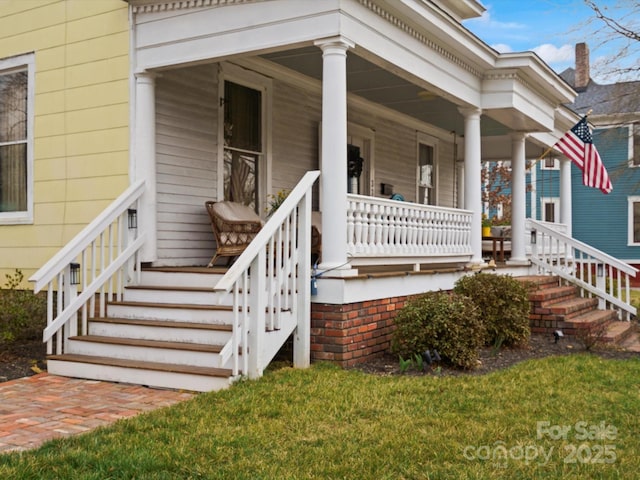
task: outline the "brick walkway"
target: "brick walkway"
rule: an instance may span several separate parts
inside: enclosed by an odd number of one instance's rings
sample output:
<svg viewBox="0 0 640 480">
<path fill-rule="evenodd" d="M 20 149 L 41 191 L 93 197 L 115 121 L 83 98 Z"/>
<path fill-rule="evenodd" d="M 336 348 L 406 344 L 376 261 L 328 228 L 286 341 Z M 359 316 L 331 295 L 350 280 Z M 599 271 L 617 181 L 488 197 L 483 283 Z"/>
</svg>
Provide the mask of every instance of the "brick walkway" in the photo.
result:
<svg viewBox="0 0 640 480">
<path fill-rule="evenodd" d="M 42 373 L 33 376 L 0 383 L 0 453 L 33 448 L 52 438 L 67 436 L 89 431 L 97 427 L 109 424 L 119 419 L 129 417 L 158 408 L 168 406 L 193 397 L 196 394 L 167 390 L 154 389 L 140 386 L 60 377 Z"/>
</svg>

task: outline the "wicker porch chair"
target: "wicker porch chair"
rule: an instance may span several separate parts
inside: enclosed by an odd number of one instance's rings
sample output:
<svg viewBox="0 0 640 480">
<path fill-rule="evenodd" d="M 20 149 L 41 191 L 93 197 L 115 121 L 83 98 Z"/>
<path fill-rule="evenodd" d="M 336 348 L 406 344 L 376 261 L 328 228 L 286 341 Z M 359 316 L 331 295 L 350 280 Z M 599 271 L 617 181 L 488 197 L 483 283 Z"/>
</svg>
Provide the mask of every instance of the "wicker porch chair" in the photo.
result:
<svg viewBox="0 0 640 480">
<path fill-rule="evenodd" d="M 208 266 L 212 267 L 218 257 L 228 257 L 227 265 L 244 251 L 262 227 L 262 221 L 256 213 L 249 207 L 239 203 L 227 201 L 218 202 L 206 201 L 205 206 L 210 218 L 212 228 L 217 244 L 216 251 Z"/>
</svg>

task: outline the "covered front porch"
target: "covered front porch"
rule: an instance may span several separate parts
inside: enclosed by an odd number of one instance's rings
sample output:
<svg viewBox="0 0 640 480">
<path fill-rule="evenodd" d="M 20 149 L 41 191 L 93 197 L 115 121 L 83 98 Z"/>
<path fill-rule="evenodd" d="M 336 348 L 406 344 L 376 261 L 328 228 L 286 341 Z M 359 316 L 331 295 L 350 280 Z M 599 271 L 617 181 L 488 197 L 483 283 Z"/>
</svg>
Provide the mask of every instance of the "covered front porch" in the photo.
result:
<svg viewBox="0 0 640 480">
<path fill-rule="evenodd" d="M 132 157 L 132 175 L 147 184 L 139 205 L 140 230 L 147 234 L 141 261 L 157 266 L 206 265 L 215 247 L 203 205 L 209 199 L 247 202 L 264 218 L 271 194 L 291 190 L 306 171 L 320 169 L 320 180 L 314 191 L 313 209 L 321 212 L 322 254 L 318 272 L 327 272 L 324 278 L 357 276 L 366 265 L 408 265 L 413 269 L 452 264 L 467 268 L 482 267 L 480 172 L 482 160 L 510 158 L 513 168 L 512 264 L 526 264 L 524 159 L 534 157 L 574 122 L 559 106 L 573 98 L 573 92 L 533 54 L 496 54 L 463 29 L 451 30 L 470 11 L 453 6 L 454 19 L 430 5 L 411 1 L 393 8 L 381 4 L 354 1 L 299 3 L 292 11 L 288 3 L 276 1 L 196 8 L 176 2 L 132 2 L 135 108 L 133 114 L 135 146 Z M 152 4 L 174 4 L 171 13 Z M 187 22 L 194 28 L 179 28 Z"/>
</svg>

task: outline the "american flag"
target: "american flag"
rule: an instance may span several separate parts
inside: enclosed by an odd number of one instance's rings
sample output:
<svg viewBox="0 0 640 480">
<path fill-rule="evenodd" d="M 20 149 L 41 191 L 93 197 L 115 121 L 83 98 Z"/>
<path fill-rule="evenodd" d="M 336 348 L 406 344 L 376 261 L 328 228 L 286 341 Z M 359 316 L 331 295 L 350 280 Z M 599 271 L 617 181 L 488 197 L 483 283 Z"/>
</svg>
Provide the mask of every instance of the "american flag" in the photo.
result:
<svg viewBox="0 0 640 480">
<path fill-rule="evenodd" d="M 603 193 L 607 194 L 612 191 L 612 185 L 605 167 L 597 150 L 593 143 L 592 136 L 587 123 L 586 116 L 585 116 L 554 145 L 577 165 L 583 173 L 583 184 L 590 187 L 599 188 Z"/>
</svg>

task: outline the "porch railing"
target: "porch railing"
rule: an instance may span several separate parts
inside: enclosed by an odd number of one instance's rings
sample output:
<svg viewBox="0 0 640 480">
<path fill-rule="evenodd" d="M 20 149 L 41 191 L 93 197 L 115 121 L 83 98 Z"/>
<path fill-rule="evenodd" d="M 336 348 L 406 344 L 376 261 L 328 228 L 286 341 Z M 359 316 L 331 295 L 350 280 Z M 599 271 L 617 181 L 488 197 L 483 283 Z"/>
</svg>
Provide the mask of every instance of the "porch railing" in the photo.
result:
<svg viewBox="0 0 640 480">
<path fill-rule="evenodd" d="M 537 247 L 538 251 L 542 251 L 540 247 L 544 244 L 543 250 L 548 253 L 558 254 L 564 256 L 565 253 L 564 248 L 564 244 L 555 242 L 552 236 L 547 235 L 537 238 L 538 243 Z M 542 225 L 554 231 L 567 235 L 569 229 L 567 225 L 560 223 L 535 220 L 537 225 Z M 528 256 L 531 255 L 532 249 L 531 241 L 532 237 L 531 230 L 536 228 L 527 221 L 525 231 L 525 238 L 526 252 Z M 562 249 L 559 252 L 558 249 Z"/>
<path fill-rule="evenodd" d="M 286 338 L 278 337 L 282 343 L 269 345 L 273 337 L 266 333 L 284 328 L 285 316 L 295 321 L 297 332 L 294 342 L 294 364 L 299 367 L 308 366 L 310 355 L 310 292 L 311 270 L 311 215 L 312 187 L 320 174 L 318 170 L 306 174 L 259 232 L 251 243 L 214 287 L 216 291 L 231 292 L 233 297 L 233 328 L 231 337 L 220 353 L 220 364 L 225 365 L 231 360 L 232 375 L 236 376 L 241 372 L 251 378 L 259 377 L 272 358 L 271 352 L 276 353 Z"/>
<path fill-rule="evenodd" d="M 448 208 L 349 194 L 348 199 L 347 228 L 347 251 L 353 264 L 398 263 L 414 264 L 418 269 L 420 263 L 426 263 L 467 261 L 472 257 L 471 240 L 472 211 Z"/>
<path fill-rule="evenodd" d="M 140 271 L 137 253 L 143 244 L 146 236 L 137 234 L 137 215 L 135 207 L 145 188 L 144 180 L 132 185 L 30 278 L 36 293 L 47 289 L 47 326 L 43 334 L 43 341 L 47 343 L 47 354 L 53 354 L 53 340 L 55 336 L 55 354 L 62 354 L 67 348 L 68 337 L 79 334 L 86 335 L 88 316 L 96 313 L 96 296 L 100 315 L 104 317 L 106 301 L 110 299 L 121 300 L 125 285 L 133 280 L 134 275 Z"/>
<path fill-rule="evenodd" d="M 636 315 L 636 308 L 631 304 L 630 289 L 630 278 L 636 276 L 638 270 L 631 266 L 599 250 L 556 230 L 547 224 L 529 219 L 528 226 L 531 232 L 531 262 L 536 265 L 540 273 L 553 273 L 578 286 L 581 290 L 583 296 L 595 297 L 599 299 L 601 309 L 613 309 L 617 311 L 620 318 L 629 320 L 631 315 Z"/>
</svg>

